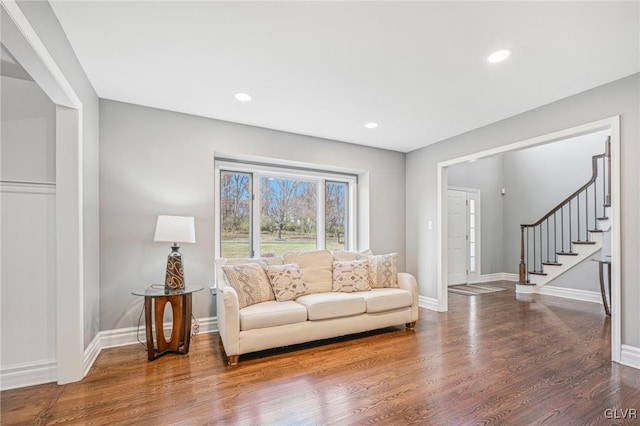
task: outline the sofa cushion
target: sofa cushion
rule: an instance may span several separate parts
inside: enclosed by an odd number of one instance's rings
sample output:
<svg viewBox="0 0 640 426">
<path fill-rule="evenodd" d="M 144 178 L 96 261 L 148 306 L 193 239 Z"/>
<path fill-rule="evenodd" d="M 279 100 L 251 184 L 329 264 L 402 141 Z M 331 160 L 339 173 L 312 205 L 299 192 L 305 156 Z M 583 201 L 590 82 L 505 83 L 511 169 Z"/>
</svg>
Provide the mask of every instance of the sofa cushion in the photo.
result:
<svg viewBox="0 0 640 426">
<path fill-rule="evenodd" d="M 305 307 L 295 302 L 291 301 L 280 302 L 274 301 L 269 301 L 247 306 L 239 311 L 240 323 L 240 329 L 244 330 L 264 328 L 307 321 L 307 311 Z"/>
<path fill-rule="evenodd" d="M 366 258 L 362 260 L 340 261 L 333 261 L 333 291 L 344 292 L 349 292 L 366 291 L 371 290 L 369 282 L 369 262 Z"/>
<path fill-rule="evenodd" d="M 308 320 L 318 320 L 343 317 L 360 314 L 366 312 L 366 302 L 360 293 L 329 292 L 329 293 L 308 294 L 300 297 L 295 301 L 305 307 L 308 313 Z"/>
<path fill-rule="evenodd" d="M 407 290 L 398 288 L 378 288 L 361 294 L 366 303 L 366 311 L 369 313 L 383 312 L 408 307 L 412 306 L 413 297 L 411 292 Z"/>
<path fill-rule="evenodd" d="M 369 259 L 370 273 L 369 275 L 370 283 L 371 288 L 399 288 L 397 281 L 397 253 L 391 253 L 393 254 L 367 256 L 363 258 Z"/>
<path fill-rule="evenodd" d="M 332 267 L 333 257 L 330 251 L 326 250 L 309 251 L 292 253 L 286 253 L 283 257 L 285 263 L 294 263 L 298 264 L 302 272 L 303 279 L 307 286 L 307 293 L 314 293 L 331 292 L 332 288 Z"/>
<path fill-rule="evenodd" d="M 306 293 L 307 287 L 302 277 L 301 271 L 298 265 L 293 262 L 288 264 L 267 266 L 264 268 L 274 292 L 276 300 L 280 302 L 294 300 L 298 297 Z"/>
<path fill-rule="evenodd" d="M 271 300 L 275 300 L 275 296 L 268 278 L 262 266 L 258 263 L 253 262 L 239 265 L 227 265 L 221 266 L 229 283 L 237 291 L 239 302 L 239 307 L 243 308 L 250 305 Z"/>
</svg>

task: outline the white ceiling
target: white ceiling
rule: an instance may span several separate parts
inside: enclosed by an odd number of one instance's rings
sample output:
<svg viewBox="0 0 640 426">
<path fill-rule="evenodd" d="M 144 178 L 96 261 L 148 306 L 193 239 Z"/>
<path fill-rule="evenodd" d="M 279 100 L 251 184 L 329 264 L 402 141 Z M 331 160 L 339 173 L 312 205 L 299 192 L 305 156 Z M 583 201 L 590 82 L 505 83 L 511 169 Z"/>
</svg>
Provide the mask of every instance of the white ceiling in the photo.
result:
<svg viewBox="0 0 640 426">
<path fill-rule="evenodd" d="M 639 2 L 321 2 L 105 1 L 52 1 L 52 6 L 99 97 L 251 125 L 406 152 L 575 94 L 640 71 Z M 488 64 L 484 58 L 499 47 L 513 50 L 511 58 L 500 64 Z M 254 101 L 244 104 L 233 99 L 236 92 L 250 92 Z M 369 120 L 380 123 L 375 131 L 363 127 Z"/>
</svg>

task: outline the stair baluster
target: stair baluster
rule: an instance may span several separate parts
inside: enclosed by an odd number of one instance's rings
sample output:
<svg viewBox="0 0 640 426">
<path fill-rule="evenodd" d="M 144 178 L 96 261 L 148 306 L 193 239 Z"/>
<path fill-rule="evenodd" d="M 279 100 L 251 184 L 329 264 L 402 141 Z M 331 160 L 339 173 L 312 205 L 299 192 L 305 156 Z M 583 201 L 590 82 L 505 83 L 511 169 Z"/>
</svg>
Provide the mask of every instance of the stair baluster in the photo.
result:
<svg viewBox="0 0 640 426">
<path fill-rule="evenodd" d="M 536 222 L 531 224 L 521 224 L 520 245 L 519 284 L 530 284 L 530 274 L 546 275 L 544 271 L 544 264 L 558 264 L 558 254 L 573 254 L 573 243 L 591 243 L 590 233 L 598 228 L 597 224 L 598 216 L 597 212 L 598 198 L 602 200 L 603 210 L 602 218 L 606 217 L 606 208 L 611 201 L 610 138 L 606 139 L 605 146 L 605 153 L 592 157 L 592 175 L 589 181 L 559 204 Z M 593 204 L 593 211 L 590 212 L 588 191 L 592 190 Z M 589 217 L 592 213 L 594 220 L 594 230 L 589 230 Z M 598 179 L 602 180 L 602 193 L 598 194 Z M 577 240 L 573 241 L 574 231 L 574 217 L 576 222 L 575 230 L 577 234 Z M 559 237 L 561 252 L 557 250 L 557 241 Z M 584 218 L 581 213 L 581 198 L 583 203 Z M 553 232 L 551 232 L 551 216 L 553 216 Z M 559 230 L 557 216 L 560 212 L 560 223 Z M 551 252 L 551 239 L 553 239 L 553 256 Z M 567 210 L 567 217 L 565 221 L 565 210 Z M 543 237 L 543 230 L 546 237 L 546 242 Z M 581 240 L 584 232 L 585 239 Z M 565 233 L 565 224 L 568 229 Z M 572 208 L 575 202 L 575 210 Z M 531 230 L 531 242 L 529 234 Z M 568 240 L 564 237 L 568 234 Z M 568 247 L 565 249 L 565 241 Z M 532 257 L 533 262 L 529 263 Z"/>
</svg>

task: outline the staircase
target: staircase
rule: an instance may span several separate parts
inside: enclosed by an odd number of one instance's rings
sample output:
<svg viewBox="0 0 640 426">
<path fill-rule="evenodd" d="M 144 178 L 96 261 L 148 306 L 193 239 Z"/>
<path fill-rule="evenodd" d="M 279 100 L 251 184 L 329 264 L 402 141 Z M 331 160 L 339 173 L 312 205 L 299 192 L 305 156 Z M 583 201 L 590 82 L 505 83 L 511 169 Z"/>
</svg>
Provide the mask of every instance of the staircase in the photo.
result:
<svg viewBox="0 0 640 426">
<path fill-rule="evenodd" d="M 605 235 L 610 226 L 610 167 L 610 138 L 607 137 L 605 153 L 592 157 L 592 175 L 589 181 L 541 218 L 535 223 L 521 225 L 521 252 L 519 268 L 519 279 L 516 286 L 517 293 L 534 293 L 540 288 L 582 262 L 589 259 L 603 247 Z"/>
</svg>

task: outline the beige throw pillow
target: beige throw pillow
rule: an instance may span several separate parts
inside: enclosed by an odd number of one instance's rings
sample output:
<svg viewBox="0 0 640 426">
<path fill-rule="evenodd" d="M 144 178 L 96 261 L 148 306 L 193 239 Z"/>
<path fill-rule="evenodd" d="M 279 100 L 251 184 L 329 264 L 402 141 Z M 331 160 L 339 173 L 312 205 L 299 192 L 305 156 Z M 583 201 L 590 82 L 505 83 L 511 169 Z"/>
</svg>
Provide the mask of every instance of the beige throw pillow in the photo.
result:
<svg viewBox="0 0 640 426">
<path fill-rule="evenodd" d="M 284 301 L 293 300 L 305 294 L 307 290 L 307 286 L 302 277 L 301 271 L 298 265 L 294 263 L 280 265 L 273 265 L 265 267 L 266 273 L 274 292 L 277 301 Z"/>
<path fill-rule="evenodd" d="M 223 265 L 222 269 L 229 283 L 236 291 L 238 295 L 240 309 L 250 305 L 262 302 L 275 300 L 275 296 L 270 283 L 263 268 L 259 263 L 253 262 L 239 265 Z"/>
<path fill-rule="evenodd" d="M 307 293 L 312 293 L 331 292 L 332 288 L 332 268 L 333 256 L 329 250 L 316 250 L 310 251 L 283 254 L 284 263 L 296 263 L 300 268 L 304 281 L 307 286 Z"/>
<path fill-rule="evenodd" d="M 366 256 L 369 262 L 369 283 L 372 288 L 399 288 L 397 280 L 397 253 L 391 253 L 393 254 Z"/>
<path fill-rule="evenodd" d="M 366 256 L 373 255 L 373 252 L 369 249 L 358 252 L 354 252 L 345 250 L 335 250 L 331 252 L 335 261 L 342 261 L 357 260 Z"/>
<path fill-rule="evenodd" d="M 368 291 L 372 289 L 369 283 L 369 262 L 366 258 L 362 260 L 336 261 L 333 262 L 333 292 L 347 292 Z"/>
</svg>

